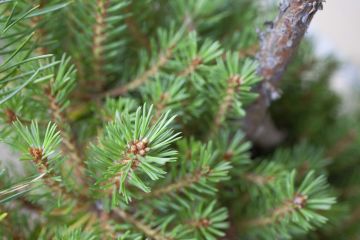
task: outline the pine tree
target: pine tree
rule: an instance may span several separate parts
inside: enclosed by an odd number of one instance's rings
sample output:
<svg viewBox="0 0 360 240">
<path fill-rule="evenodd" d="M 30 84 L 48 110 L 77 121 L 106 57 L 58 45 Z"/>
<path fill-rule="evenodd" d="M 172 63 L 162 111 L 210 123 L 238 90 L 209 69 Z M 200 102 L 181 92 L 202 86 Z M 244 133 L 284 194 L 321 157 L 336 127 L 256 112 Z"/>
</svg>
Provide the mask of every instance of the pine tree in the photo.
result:
<svg viewBox="0 0 360 240">
<path fill-rule="evenodd" d="M 17 174 L 4 166 L 0 172 L 0 236 L 4 239 L 255 239 L 353 239 L 360 237 L 359 225 L 360 209 L 357 200 L 360 196 L 356 165 L 360 156 L 357 118 L 338 116 L 339 101 L 329 88 L 328 79 L 336 64 L 334 58 L 320 59 L 313 55 L 311 42 L 301 40 L 315 13 L 322 8 L 322 0 L 286 0 L 281 2 L 280 10 L 268 11 L 252 0 L 186 0 L 157 1 L 105 0 L 34 0 L 28 1 L 0 0 L 0 112 L 1 142 L 8 144 L 20 159 L 25 173 Z M 277 19 L 262 26 L 264 18 L 278 13 Z"/>
</svg>

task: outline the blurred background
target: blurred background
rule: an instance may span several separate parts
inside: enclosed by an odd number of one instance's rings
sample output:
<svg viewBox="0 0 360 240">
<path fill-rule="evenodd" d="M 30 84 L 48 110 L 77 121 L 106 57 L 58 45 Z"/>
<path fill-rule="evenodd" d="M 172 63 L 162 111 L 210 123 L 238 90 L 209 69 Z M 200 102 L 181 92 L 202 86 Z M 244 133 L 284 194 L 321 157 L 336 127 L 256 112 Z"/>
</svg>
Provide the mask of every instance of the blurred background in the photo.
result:
<svg viewBox="0 0 360 240">
<path fill-rule="evenodd" d="M 358 101 L 360 100 L 360 42 L 360 33 L 359 29 L 360 17 L 360 0 L 327 0 L 324 4 L 324 10 L 317 13 L 311 25 L 308 35 L 314 39 L 316 44 L 318 55 L 326 55 L 330 53 L 335 54 L 342 64 L 337 73 L 333 76 L 332 83 L 333 88 L 341 95 L 344 101 L 343 112 L 350 112 L 359 107 Z"/>
<path fill-rule="evenodd" d="M 313 21 L 310 28 L 310 34 L 318 36 L 318 42 L 319 48 L 323 51 L 336 51 L 339 56 L 352 62 L 356 67 L 360 68 L 360 46 L 358 45 L 360 41 L 360 33 L 358 24 L 360 23 L 360 0 L 327 0 L 324 6 L 324 11 L 318 12 Z"/>
</svg>

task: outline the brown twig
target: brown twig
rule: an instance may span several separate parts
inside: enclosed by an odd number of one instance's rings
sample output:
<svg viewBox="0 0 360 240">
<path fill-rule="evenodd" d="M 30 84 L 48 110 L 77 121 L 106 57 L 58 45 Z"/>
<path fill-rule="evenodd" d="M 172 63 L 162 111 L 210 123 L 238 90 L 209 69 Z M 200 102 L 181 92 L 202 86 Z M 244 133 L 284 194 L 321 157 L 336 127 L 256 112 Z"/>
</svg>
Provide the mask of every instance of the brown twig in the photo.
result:
<svg viewBox="0 0 360 240">
<path fill-rule="evenodd" d="M 105 33 L 107 9 L 110 3 L 110 1 L 109 0 L 103 1 L 105 0 L 97 0 L 97 8 L 95 20 L 93 40 L 92 51 L 94 59 L 93 65 L 94 67 L 94 75 L 95 81 L 93 82 L 97 85 L 94 87 L 98 88 L 101 87 L 102 80 L 104 80 L 104 75 L 102 67 L 104 61 L 103 56 L 103 44 L 106 38 Z"/>
<path fill-rule="evenodd" d="M 199 171 L 197 171 L 192 174 L 186 176 L 180 179 L 175 182 L 168 185 L 155 190 L 146 195 L 146 197 L 158 197 L 162 195 L 180 191 L 185 188 L 191 186 L 191 185 L 200 181 L 200 179 L 208 173 L 203 173 Z"/>
<path fill-rule="evenodd" d="M 280 207 L 276 208 L 272 211 L 271 211 L 269 215 L 264 217 L 260 217 L 252 220 L 245 221 L 240 224 L 241 228 L 245 229 L 264 226 L 275 223 L 281 218 L 284 218 L 285 216 L 305 207 L 305 206 L 307 202 L 307 196 L 299 194 L 296 194 L 293 198 L 284 202 Z"/>
<path fill-rule="evenodd" d="M 62 142 L 64 155 L 68 155 L 71 163 L 74 168 L 75 174 L 79 183 L 83 186 L 85 186 L 84 173 L 85 172 L 84 168 L 84 164 L 76 147 L 74 143 L 74 137 L 70 136 L 67 128 L 66 130 L 66 125 L 68 121 L 62 111 L 56 100 L 56 98 L 51 91 L 51 87 L 49 87 L 44 89 L 45 94 L 49 101 L 49 105 L 51 113 L 53 120 L 57 125 L 60 131 L 63 140 Z M 42 40 L 45 36 L 45 32 L 43 28 L 39 28 L 37 31 L 38 38 Z M 39 23 L 41 19 L 40 17 L 35 17 L 30 23 L 35 26 Z M 38 54 L 47 54 L 47 49 L 45 48 L 38 49 Z M 39 8 L 45 7 L 46 2 L 42 0 L 40 2 Z M 9 112 L 10 115 L 14 113 Z M 41 97 L 39 100 L 42 101 Z"/>
<path fill-rule="evenodd" d="M 167 92 L 163 92 L 165 93 L 162 93 L 158 102 L 154 104 L 155 110 L 155 115 L 153 119 L 152 120 L 153 123 L 157 121 L 163 113 L 164 109 L 165 109 L 168 102 L 171 101 L 170 96 Z M 202 59 L 199 57 L 195 57 L 191 62 L 189 65 L 179 72 L 176 75 L 180 77 L 185 77 L 194 72 L 202 63 Z"/>
<path fill-rule="evenodd" d="M 233 103 L 234 97 L 241 84 L 241 80 L 240 76 L 236 75 L 233 75 L 235 76 L 231 76 L 228 80 L 228 83 L 226 91 L 226 94 L 224 98 L 220 103 L 219 109 L 215 115 L 214 122 L 210 135 L 210 137 L 217 133 L 223 122 L 223 121 L 226 117 L 227 113 L 230 109 Z"/>
<path fill-rule="evenodd" d="M 69 161 L 74 171 L 77 181 L 82 187 L 86 187 L 86 180 L 84 179 L 85 173 L 85 167 L 84 162 L 81 158 L 80 154 L 74 142 L 74 138 L 69 134 L 69 130 L 70 126 L 65 125 L 69 122 L 66 117 L 61 110 L 61 109 L 51 91 L 49 87 L 48 89 L 45 89 L 45 93 L 49 101 L 50 108 L 53 121 L 56 123 L 61 135 L 62 139 L 62 150 L 64 155 L 69 157 Z"/>
<path fill-rule="evenodd" d="M 184 77 L 190 74 L 196 70 L 198 66 L 202 64 L 203 61 L 202 60 L 200 57 L 195 57 L 188 66 L 177 74 L 177 76 Z"/>
<path fill-rule="evenodd" d="M 267 184 L 275 180 L 275 177 L 273 176 L 264 176 L 252 173 L 246 173 L 248 174 L 244 174 L 243 178 L 250 182 L 251 182 L 257 185 L 262 186 Z"/>
<path fill-rule="evenodd" d="M 260 96 L 248 109 L 244 128 L 248 137 L 253 141 L 263 145 L 274 145 L 274 138 L 278 137 L 273 135 L 281 133 L 273 131 L 269 134 L 265 127 L 269 127 L 274 129 L 272 122 L 268 123 L 271 119 L 267 117 L 267 109 L 271 102 L 280 96 L 277 90 L 278 86 L 287 66 L 298 47 L 313 17 L 318 10 L 322 8 L 323 0 L 283 0 L 280 6 L 280 12 L 274 23 L 269 24 L 269 29 L 261 35 L 260 44 L 260 49 L 257 55 L 259 63 L 258 73 L 263 79 L 256 89 Z"/>
<path fill-rule="evenodd" d="M 110 219 L 110 214 L 105 211 L 98 211 L 93 206 L 90 199 L 85 195 L 81 193 L 76 193 L 69 191 L 62 185 L 58 181 L 52 180 L 56 176 L 54 172 L 49 169 L 49 164 L 47 158 L 43 156 L 43 150 L 39 148 L 29 148 L 29 154 L 33 157 L 33 161 L 37 168 L 39 173 L 45 173 L 43 180 L 46 185 L 57 195 L 63 196 L 67 200 L 73 200 L 76 202 L 74 210 L 79 211 L 90 212 L 93 219 L 98 220 L 99 218 L 107 221 L 100 221 L 100 224 L 106 236 L 114 238 L 114 231 L 108 223 L 109 217 Z M 25 200 L 22 201 L 24 206 L 29 207 L 39 212 L 43 209 Z"/>
<path fill-rule="evenodd" d="M 7 120 L 6 119 L 6 123 L 11 124 L 19 118 L 17 115 L 12 109 L 8 108 L 4 110 L 4 112 L 6 116 Z"/>
<path fill-rule="evenodd" d="M 4 111 L 5 117 L 6 115 L 6 120 L 5 122 L 10 125 L 17 120 L 21 122 L 22 123 L 27 124 L 31 124 L 32 121 L 27 119 L 25 119 L 21 117 L 13 110 L 9 108 L 6 108 Z M 47 126 L 48 122 L 44 120 L 37 120 L 38 124 L 41 125 Z"/>
<path fill-rule="evenodd" d="M 139 230 L 145 234 L 148 238 L 156 240 L 171 240 L 172 238 L 166 236 L 155 230 L 154 229 L 133 217 L 132 215 L 128 213 L 123 210 L 119 209 L 114 209 L 112 212 L 118 217 L 119 217 L 125 221 L 130 223 L 134 226 Z"/>
<path fill-rule="evenodd" d="M 258 43 L 251 45 L 246 48 L 242 49 L 241 49 L 238 51 L 240 59 L 241 58 L 250 57 L 255 56 L 259 49 L 259 47 Z"/>
<path fill-rule="evenodd" d="M 239 58 L 254 57 L 257 53 L 259 49 L 259 45 L 260 44 L 256 43 L 255 44 L 248 46 L 244 48 L 242 48 L 237 51 L 238 53 Z M 226 60 L 228 52 L 224 52 L 221 57 L 222 57 L 223 60 Z"/>
<path fill-rule="evenodd" d="M 195 228 L 204 228 L 209 227 L 209 226 L 211 223 L 209 219 L 205 218 L 201 218 L 201 219 L 192 220 L 187 222 L 187 224 Z"/>
<path fill-rule="evenodd" d="M 46 35 L 46 32 L 44 28 L 43 27 L 39 27 L 37 31 L 35 33 L 35 37 L 36 37 L 38 41 L 44 39 Z M 41 16 L 32 17 L 30 23 L 32 28 L 34 28 L 41 23 L 42 18 Z M 36 52 L 40 55 L 44 55 L 48 53 L 48 49 L 45 47 L 39 46 L 38 48 L 37 46 Z M 41 9 L 45 7 L 46 3 L 44 0 L 40 0 L 39 4 L 38 5 L 38 9 Z"/>
<path fill-rule="evenodd" d="M 62 195 L 63 196 L 67 199 L 73 199 L 77 197 L 71 193 L 62 185 L 57 181 L 54 181 L 52 178 L 56 176 L 53 171 L 49 170 L 49 164 L 48 159 L 43 156 L 43 149 L 39 148 L 29 148 L 29 152 L 33 159 L 32 159 L 37 168 L 38 172 L 44 175 L 42 179 L 47 186 L 58 195 Z"/>
<path fill-rule="evenodd" d="M 165 109 L 167 104 L 170 100 L 170 95 L 166 92 L 165 92 L 161 94 L 159 101 L 154 104 L 155 112 L 155 114 L 151 121 L 153 125 L 156 121 L 158 121 L 162 114 L 163 114 L 164 110 Z"/>
<path fill-rule="evenodd" d="M 155 230 L 140 221 L 136 220 L 132 215 L 120 209 L 113 209 L 110 213 L 98 208 L 92 204 L 90 199 L 86 196 L 81 194 L 74 194 L 73 192 L 69 192 L 65 187 L 58 182 L 53 180 L 53 178 L 55 175 L 53 171 L 49 170 L 49 166 L 48 159 L 43 156 L 43 150 L 39 148 L 29 148 L 29 152 L 33 159 L 33 161 L 38 169 L 39 173 L 46 173 L 43 178 L 44 183 L 55 193 L 63 196 L 68 200 L 72 200 L 76 201 L 76 207 L 77 211 L 81 210 L 90 213 L 92 218 L 96 220 L 100 219 L 100 222 L 99 222 L 107 237 L 115 238 L 116 234 L 114 229 L 108 224 L 110 219 L 117 220 L 116 218 L 119 217 L 124 221 L 128 222 L 135 226 L 138 229 L 143 232 L 146 236 L 156 240 L 170 240 L 171 238 L 166 237 L 159 233 Z M 27 201 L 21 202 L 23 205 L 29 207 L 33 210 L 40 211 L 42 209 L 31 203 Z"/>
<path fill-rule="evenodd" d="M 125 18 L 125 23 L 130 33 L 133 37 L 139 44 L 143 46 L 150 52 L 151 49 L 149 40 L 148 39 L 140 30 L 140 29 L 137 23 L 131 14 L 131 3 L 125 10 L 125 12 L 129 14 L 129 16 Z"/>
<path fill-rule="evenodd" d="M 127 84 L 123 86 L 118 87 L 104 93 L 101 97 L 111 96 L 113 97 L 117 96 L 122 95 L 139 87 L 144 84 L 147 80 L 149 78 L 156 75 L 161 67 L 165 65 L 169 60 L 173 52 L 173 47 L 170 47 L 164 51 L 159 57 L 155 63 L 146 71 Z"/>
</svg>

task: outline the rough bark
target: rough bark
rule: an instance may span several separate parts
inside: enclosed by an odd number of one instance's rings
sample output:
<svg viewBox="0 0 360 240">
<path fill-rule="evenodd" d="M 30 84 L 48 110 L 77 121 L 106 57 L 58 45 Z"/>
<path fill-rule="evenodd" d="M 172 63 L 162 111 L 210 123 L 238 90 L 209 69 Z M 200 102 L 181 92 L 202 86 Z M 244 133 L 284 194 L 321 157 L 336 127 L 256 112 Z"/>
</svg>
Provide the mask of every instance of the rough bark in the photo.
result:
<svg viewBox="0 0 360 240">
<path fill-rule="evenodd" d="M 280 5 L 280 12 L 274 22 L 267 23 L 268 28 L 260 37 L 260 48 L 257 56 L 259 63 L 258 72 L 264 80 L 257 86 L 256 90 L 260 95 L 256 102 L 249 107 L 245 121 L 245 127 L 248 138 L 263 147 L 270 147 L 279 143 L 285 135 L 277 130 L 268 115 L 267 109 L 272 101 L 276 100 L 280 95 L 278 88 L 281 79 L 294 53 L 297 49 L 313 17 L 318 10 L 322 9 L 323 0 L 283 0 Z"/>
</svg>

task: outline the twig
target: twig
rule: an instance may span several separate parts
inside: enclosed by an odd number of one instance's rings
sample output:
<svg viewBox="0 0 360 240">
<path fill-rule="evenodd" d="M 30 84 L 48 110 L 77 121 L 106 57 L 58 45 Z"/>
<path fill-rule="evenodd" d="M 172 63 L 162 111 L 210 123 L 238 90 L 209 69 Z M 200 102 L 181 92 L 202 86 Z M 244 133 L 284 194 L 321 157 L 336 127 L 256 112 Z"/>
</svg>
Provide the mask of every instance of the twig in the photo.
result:
<svg viewBox="0 0 360 240">
<path fill-rule="evenodd" d="M 275 180 L 275 177 L 273 176 L 264 176 L 252 173 L 246 173 L 248 174 L 244 174 L 243 178 L 247 180 L 248 181 L 260 186 L 263 186 Z"/>
<path fill-rule="evenodd" d="M 200 57 L 195 57 L 188 66 L 177 74 L 177 76 L 184 77 L 190 74 L 195 71 L 200 64 L 202 64 L 203 61 L 202 60 Z"/>
<path fill-rule="evenodd" d="M 125 10 L 125 12 L 129 14 L 129 16 L 125 18 L 125 23 L 130 33 L 137 42 L 143 46 L 150 52 L 151 49 L 149 40 L 148 39 L 140 30 L 140 29 L 137 23 L 131 14 L 131 5 L 129 5 Z"/>
<path fill-rule="evenodd" d="M 318 10 L 322 8 L 323 0 L 283 0 L 280 6 L 280 12 L 274 23 L 272 23 L 267 31 L 261 35 L 260 44 L 260 49 L 257 55 L 259 63 L 258 73 L 264 80 L 259 84 L 256 89 L 260 96 L 248 109 L 244 128 L 249 138 L 253 141 L 262 144 L 273 144 L 276 133 L 274 131 L 272 136 L 266 131 L 264 126 L 275 126 L 271 123 L 264 123 L 272 120 L 267 117 L 267 109 L 272 101 L 279 97 L 277 90 L 278 86 L 286 68 L 299 45 L 313 17 Z"/>
<path fill-rule="evenodd" d="M 69 156 L 69 161 L 72 166 L 74 170 L 75 175 L 77 179 L 78 183 L 82 185 L 82 187 L 86 186 L 86 182 L 84 178 L 85 174 L 85 166 L 83 161 L 81 158 L 76 146 L 75 147 L 74 139 L 68 132 L 69 129 L 66 129 L 66 127 L 71 127 L 65 125 L 69 122 L 66 117 L 61 110 L 60 106 L 57 103 L 56 98 L 52 94 L 50 88 L 49 88 L 44 91 L 49 101 L 52 117 L 54 122 L 56 123 L 62 137 L 62 141 L 63 151 L 64 155 Z"/>
<path fill-rule="evenodd" d="M 255 56 L 259 49 L 259 47 L 258 43 L 251 45 L 246 48 L 242 49 L 241 49 L 238 51 L 240 59 L 241 58 L 243 58 L 251 56 Z"/>
<path fill-rule="evenodd" d="M 60 131 L 61 135 L 63 139 L 63 150 L 64 154 L 69 155 L 69 159 L 73 164 L 76 176 L 79 183 L 83 185 L 85 184 L 84 175 L 84 166 L 76 147 L 74 146 L 73 139 L 68 133 L 66 129 L 64 124 L 68 122 L 61 110 L 61 107 L 57 103 L 55 96 L 52 95 L 51 91 L 51 87 L 49 87 L 44 89 L 46 95 L 49 101 L 49 104 L 53 120 L 57 125 Z M 37 32 L 39 38 L 44 38 L 45 33 L 43 28 L 39 28 Z M 35 27 L 39 23 L 41 19 L 40 17 L 35 17 L 32 23 Z M 45 54 L 48 50 L 45 48 L 41 48 L 37 50 L 39 54 Z M 41 0 L 39 8 L 45 7 L 45 1 Z M 13 114 L 9 112 L 9 114 Z"/>
<path fill-rule="evenodd" d="M 95 87 L 99 88 L 102 81 L 104 77 L 103 68 L 102 70 L 103 60 L 103 45 L 102 45 L 105 39 L 105 35 L 104 31 L 105 31 L 106 22 L 105 21 L 107 12 L 107 8 L 109 4 L 109 0 L 104 1 L 102 0 L 97 0 L 96 5 L 97 5 L 96 18 L 95 16 L 96 22 L 94 26 L 94 30 L 92 50 L 94 58 L 94 75 L 95 79 L 94 83 L 96 84 Z"/>
<path fill-rule="evenodd" d="M 175 182 L 168 185 L 155 190 L 146 195 L 146 197 L 157 197 L 166 194 L 179 191 L 195 183 L 200 181 L 201 177 L 206 175 L 208 173 L 203 173 L 198 171 L 186 176 L 180 179 Z"/>
<path fill-rule="evenodd" d="M 77 211 L 83 211 L 91 213 L 93 219 L 97 219 L 101 218 L 100 224 L 107 236 L 115 236 L 114 231 L 109 225 L 107 220 L 108 220 L 110 216 L 107 212 L 103 211 L 99 212 L 96 208 L 92 207 L 92 205 L 89 197 L 81 193 L 70 192 L 62 185 L 57 181 L 52 178 L 56 176 L 53 171 L 49 170 L 48 162 L 47 158 L 43 157 L 43 153 L 42 149 L 34 148 L 30 148 L 29 151 L 30 155 L 33 157 L 33 161 L 35 164 L 39 172 L 44 174 L 43 179 L 45 184 L 58 195 L 64 196 L 68 200 L 73 200 L 76 202 L 75 206 Z M 24 201 L 23 204 L 28 207 L 29 206 L 36 210 L 43 210 L 35 205 L 34 205 L 27 201 Z"/>
<path fill-rule="evenodd" d="M 46 34 L 45 30 L 43 27 L 39 27 L 35 33 L 35 35 L 38 40 L 38 41 L 44 38 Z M 40 25 L 42 17 L 40 16 L 36 16 L 31 19 L 30 23 L 32 27 L 32 28 L 36 28 L 39 23 Z M 48 53 L 48 49 L 46 47 L 42 47 L 40 46 L 36 48 L 36 52 L 40 55 L 44 55 Z M 42 9 L 45 7 L 46 3 L 44 0 L 40 0 L 39 4 L 38 5 L 38 9 Z"/>
<path fill-rule="evenodd" d="M 233 103 L 234 97 L 236 90 L 238 90 L 241 84 L 241 80 L 240 76 L 236 75 L 233 76 L 232 76 L 228 79 L 228 83 L 224 99 L 220 102 L 220 105 L 218 110 L 216 114 L 215 115 L 214 122 L 210 135 L 210 137 L 214 136 L 218 131 L 222 124 L 224 119 L 226 118 L 227 113 L 231 107 Z"/>
<path fill-rule="evenodd" d="M 268 216 L 256 218 L 256 219 L 245 221 L 240 224 L 242 229 L 243 228 L 248 229 L 246 228 L 260 227 L 275 223 L 281 218 L 285 217 L 286 215 L 296 211 L 300 209 L 304 208 L 307 202 L 307 196 L 299 194 L 297 194 L 291 199 L 286 201 L 279 207 L 273 210 Z"/>
<path fill-rule="evenodd" d="M 248 46 L 244 48 L 239 48 L 241 49 L 237 50 L 239 58 L 254 57 L 257 53 L 259 50 L 259 45 L 260 44 L 256 43 L 255 44 Z M 224 52 L 221 57 L 222 57 L 223 60 L 226 60 L 227 56 L 227 52 Z"/>
<path fill-rule="evenodd" d="M 119 217 L 125 221 L 130 223 L 135 226 L 138 230 L 142 231 L 145 235 L 151 239 L 158 240 L 171 240 L 171 238 L 163 235 L 149 226 L 138 220 L 123 210 L 119 209 L 114 209 L 113 212 L 115 215 Z"/>
<path fill-rule="evenodd" d="M 169 100 L 170 96 L 167 92 L 163 92 L 165 93 L 162 93 L 158 102 L 154 103 L 155 110 L 155 114 L 153 118 L 152 119 L 152 124 L 154 124 L 160 118 L 163 113 L 163 112 L 166 107 L 167 103 L 170 99 Z"/>
<path fill-rule="evenodd" d="M 160 54 L 159 58 L 157 60 L 149 69 L 126 85 L 115 88 L 109 91 L 104 93 L 101 97 L 111 96 L 115 97 L 116 96 L 122 95 L 128 92 L 129 91 L 133 90 L 144 84 L 147 80 L 149 78 L 157 74 L 160 68 L 166 64 L 169 60 L 173 52 L 173 47 L 168 47 L 170 48 L 166 49 L 164 53 Z"/>
<path fill-rule="evenodd" d="M 18 119 L 23 122 L 24 122 L 12 109 L 8 108 L 7 107 L 4 111 L 4 115 L 5 113 L 7 120 L 6 118 L 6 123 L 11 124 Z M 29 123 L 29 121 L 25 121 L 28 123 Z"/>
<path fill-rule="evenodd" d="M 79 197 L 71 193 L 62 185 L 57 181 L 54 181 L 52 178 L 56 176 L 53 171 L 49 170 L 49 166 L 48 159 L 43 156 L 43 150 L 39 148 L 29 148 L 29 152 L 32 157 L 33 157 L 33 161 L 36 166 L 39 173 L 43 174 L 42 178 L 45 184 L 58 195 L 62 195 L 63 196 L 67 199 L 73 199 Z"/>
</svg>

